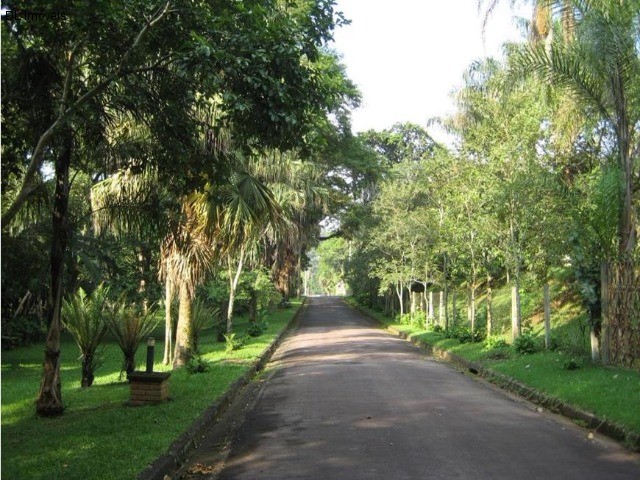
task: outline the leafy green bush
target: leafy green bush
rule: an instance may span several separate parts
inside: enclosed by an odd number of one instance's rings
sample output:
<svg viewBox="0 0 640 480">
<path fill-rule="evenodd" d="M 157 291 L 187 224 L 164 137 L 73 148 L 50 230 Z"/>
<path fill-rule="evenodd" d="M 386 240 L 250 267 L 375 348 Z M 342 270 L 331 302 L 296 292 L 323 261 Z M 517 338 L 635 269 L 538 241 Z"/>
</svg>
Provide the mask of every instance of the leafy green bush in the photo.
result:
<svg viewBox="0 0 640 480">
<path fill-rule="evenodd" d="M 247 334 L 252 337 L 257 337 L 263 334 L 267 330 L 268 326 L 266 319 L 266 313 L 267 312 L 263 311 L 259 313 L 259 319 L 255 321 L 250 323 L 247 330 Z"/>
<path fill-rule="evenodd" d="M 81 352 L 82 368 L 81 387 L 90 387 L 93 383 L 95 370 L 103 363 L 98 352 L 99 345 L 108 329 L 107 323 L 108 307 L 108 289 L 101 285 L 89 295 L 81 288 L 71 296 L 68 300 L 64 300 L 61 311 L 63 324 L 72 336 Z"/>
<path fill-rule="evenodd" d="M 461 344 L 468 343 L 470 343 L 474 341 L 471 331 L 469 328 L 461 326 L 462 327 L 458 327 L 455 331 L 455 336 L 452 338 L 457 338 Z"/>
<path fill-rule="evenodd" d="M 488 336 L 485 341 L 485 345 L 483 350 L 488 351 L 492 350 L 501 349 L 508 347 L 510 345 L 500 336 Z"/>
<path fill-rule="evenodd" d="M 224 334 L 225 342 L 225 350 L 228 354 L 232 351 L 240 349 L 245 343 L 245 339 L 241 337 L 236 337 L 236 333 Z"/>
<path fill-rule="evenodd" d="M 579 364 L 578 363 L 575 359 L 571 358 L 572 359 L 565 360 L 563 363 L 563 369 L 566 370 L 575 370 L 579 368 Z"/>
<path fill-rule="evenodd" d="M 408 313 L 404 313 L 406 314 L 397 315 L 396 318 L 396 322 L 403 325 L 410 325 L 412 320 L 410 314 Z"/>
<path fill-rule="evenodd" d="M 191 374 L 203 373 L 208 371 L 210 367 L 208 361 L 204 360 L 202 356 L 196 354 L 191 357 L 188 361 L 185 366 L 188 373 Z"/>
<path fill-rule="evenodd" d="M 0 330 L 2 331 L 2 350 L 8 350 L 44 340 L 46 336 L 47 331 L 44 319 L 42 320 L 35 314 L 28 314 L 26 315 L 20 315 L 15 317 L 11 316 L 6 318 L 2 317 L 2 322 Z"/>
<path fill-rule="evenodd" d="M 520 336 L 516 338 L 513 345 L 516 352 L 523 355 L 536 353 L 539 349 L 538 343 L 536 337 L 529 331 L 524 331 Z"/>
<path fill-rule="evenodd" d="M 261 335 L 267 330 L 268 326 L 269 325 L 265 322 L 261 321 L 257 321 L 250 324 L 247 330 L 247 334 L 252 337 L 257 337 Z"/>
<path fill-rule="evenodd" d="M 441 325 L 437 324 L 432 324 L 430 328 L 432 329 L 430 330 L 436 333 L 441 333 L 445 330 L 444 329 Z"/>
</svg>

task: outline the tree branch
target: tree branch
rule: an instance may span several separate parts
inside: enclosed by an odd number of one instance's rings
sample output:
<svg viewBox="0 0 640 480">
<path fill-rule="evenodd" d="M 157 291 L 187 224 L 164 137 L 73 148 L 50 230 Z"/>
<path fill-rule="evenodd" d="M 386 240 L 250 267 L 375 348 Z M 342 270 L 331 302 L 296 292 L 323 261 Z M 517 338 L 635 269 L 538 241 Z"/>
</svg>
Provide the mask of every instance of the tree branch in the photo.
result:
<svg viewBox="0 0 640 480">
<path fill-rule="evenodd" d="M 165 16 L 169 10 L 170 0 L 164 6 L 159 8 L 154 17 L 146 20 L 145 24 L 136 37 L 131 46 L 123 55 L 114 73 L 96 85 L 84 94 L 62 113 L 64 109 L 70 83 L 70 71 L 67 72 L 63 94 L 63 102 L 61 106 L 61 114 L 42 135 L 38 140 L 18 194 L 10 206 L 0 219 L 0 226 L 3 230 L 13 219 L 22 207 L 33 190 L 31 183 L 35 174 L 42 166 L 45 151 L 54 133 L 74 115 L 80 107 L 109 86 L 115 80 L 123 76 L 123 69 L 131 54 L 140 42 L 145 33 Z M 70 58 L 70 68 L 76 46 Z"/>
</svg>

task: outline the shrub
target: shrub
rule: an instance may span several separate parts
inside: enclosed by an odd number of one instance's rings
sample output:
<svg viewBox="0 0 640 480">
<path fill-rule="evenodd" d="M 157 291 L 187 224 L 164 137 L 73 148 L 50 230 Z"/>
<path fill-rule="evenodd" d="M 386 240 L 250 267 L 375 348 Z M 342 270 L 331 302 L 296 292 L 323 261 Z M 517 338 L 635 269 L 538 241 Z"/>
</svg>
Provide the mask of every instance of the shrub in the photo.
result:
<svg viewBox="0 0 640 480">
<path fill-rule="evenodd" d="M 486 338 L 485 343 L 484 350 L 487 351 L 506 348 L 510 345 L 502 337 L 498 336 L 490 336 Z"/>
<path fill-rule="evenodd" d="M 436 333 L 442 333 L 444 330 L 443 326 L 438 324 L 434 324 L 431 326 L 431 330 Z"/>
<path fill-rule="evenodd" d="M 455 331 L 454 337 L 452 338 L 457 338 L 461 344 L 474 342 L 473 341 L 473 337 L 469 328 L 465 327 L 458 327 Z"/>
<path fill-rule="evenodd" d="M 252 337 L 257 337 L 263 334 L 267 330 L 268 326 L 266 319 L 266 312 L 261 310 L 258 314 L 259 318 L 255 321 L 250 323 L 247 330 L 247 334 Z"/>
<path fill-rule="evenodd" d="M 111 332 L 114 336 L 124 356 L 123 366 L 121 372 L 131 373 L 135 367 L 135 354 L 143 338 L 152 332 L 158 323 L 155 313 L 155 309 L 151 308 L 143 311 L 134 305 L 127 305 L 121 302 L 120 306 L 117 308 L 112 317 L 108 317 L 107 323 Z"/>
<path fill-rule="evenodd" d="M 225 345 L 225 350 L 228 354 L 232 351 L 240 349 L 244 345 L 245 341 L 244 338 L 240 337 L 236 338 L 236 333 L 224 334 L 225 341 L 226 347 Z"/>
<path fill-rule="evenodd" d="M 209 363 L 205 360 L 204 360 L 202 356 L 196 354 L 191 357 L 185 366 L 188 373 L 191 374 L 203 373 L 209 370 Z"/>
<path fill-rule="evenodd" d="M 40 341 L 45 340 L 47 331 L 44 319 L 35 314 L 27 314 L 13 317 L 3 318 L 0 330 L 2 331 L 2 349 L 8 350 Z"/>
<path fill-rule="evenodd" d="M 575 370 L 579 368 L 579 364 L 577 363 L 575 359 L 571 358 L 572 359 L 565 360 L 563 363 L 563 369 L 568 370 Z"/>
<path fill-rule="evenodd" d="M 400 324 L 406 325 L 410 325 L 412 321 L 411 316 L 409 313 L 404 313 L 406 314 L 398 315 L 396 318 L 396 322 Z"/>
<path fill-rule="evenodd" d="M 536 338 L 532 333 L 528 331 L 524 331 L 520 336 L 516 338 L 513 345 L 516 352 L 523 355 L 529 354 L 533 354 L 539 350 L 537 343 Z"/>
<path fill-rule="evenodd" d="M 89 387 L 93 384 L 95 371 L 102 363 L 98 350 L 99 345 L 108 329 L 107 323 L 108 301 L 108 289 L 100 285 L 90 296 L 81 288 L 67 300 L 63 301 L 62 310 L 62 322 L 74 339 L 80 350 L 82 363 L 81 387 Z"/>
</svg>

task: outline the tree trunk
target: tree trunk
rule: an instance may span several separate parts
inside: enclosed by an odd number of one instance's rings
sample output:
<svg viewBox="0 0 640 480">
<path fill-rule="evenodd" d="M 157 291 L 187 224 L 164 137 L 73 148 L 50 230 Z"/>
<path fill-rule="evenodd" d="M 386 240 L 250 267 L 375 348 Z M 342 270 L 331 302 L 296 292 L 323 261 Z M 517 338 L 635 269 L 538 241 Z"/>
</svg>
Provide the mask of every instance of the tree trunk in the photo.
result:
<svg viewBox="0 0 640 480">
<path fill-rule="evenodd" d="M 550 323 L 550 316 L 551 312 L 550 303 L 550 290 L 548 280 L 543 287 L 544 314 L 545 343 L 545 347 L 548 351 L 551 345 L 551 340 L 550 336 L 551 332 Z"/>
<path fill-rule="evenodd" d="M 456 303 L 456 289 L 454 288 L 451 292 L 452 301 L 451 318 L 448 324 L 450 328 L 455 329 L 455 328 L 457 324 L 457 315 L 458 315 Z"/>
<path fill-rule="evenodd" d="M 512 330 L 512 339 L 515 341 L 521 334 L 521 319 L 520 296 L 519 287 L 518 282 L 516 277 L 515 283 L 512 286 L 511 312 Z"/>
<path fill-rule="evenodd" d="M 410 295 L 411 302 L 410 311 L 412 318 L 413 319 L 417 313 L 418 309 L 417 302 L 418 297 L 418 293 L 414 292 L 411 292 Z"/>
<path fill-rule="evenodd" d="M 444 327 L 445 322 L 444 301 L 444 292 L 442 289 L 439 293 L 439 324 Z"/>
<path fill-rule="evenodd" d="M 611 319 L 609 309 L 609 288 L 610 266 L 608 262 L 605 261 L 601 263 L 601 345 L 601 360 L 604 365 L 610 364 L 610 331 Z"/>
<path fill-rule="evenodd" d="M 44 416 L 53 416 L 61 414 L 64 409 L 61 392 L 60 365 L 60 350 L 61 308 L 63 293 L 64 259 L 68 243 L 69 227 L 68 222 L 69 184 L 69 175 L 73 144 L 72 132 L 67 131 L 65 137 L 63 149 L 55 164 L 55 188 L 52 224 L 51 257 L 51 282 L 47 315 L 48 319 L 48 332 L 45 345 L 45 355 L 43 372 L 39 394 L 36 403 L 36 414 Z"/>
<path fill-rule="evenodd" d="M 191 313 L 191 295 L 185 282 L 182 282 L 179 288 L 179 309 L 175 348 L 173 363 L 173 368 L 184 366 L 191 358 L 193 354 L 193 333 Z"/>
<path fill-rule="evenodd" d="M 82 365 L 82 372 L 81 387 L 86 388 L 90 387 L 93 383 L 94 379 L 93 362 L 92 356 L 83 356 Z"/>
<path fill-rule="evenodd" d="M 470 310 L 470 319 L 472 338 L 475 342 L 475 330 L 476 308 L 475 301 L 476 293 L 476 289 L 475 284 L 470 287 L 470 300 L 469 298 L 470 306 L 469 304 Z"/>
<path fill-rule="evenodd" d="M 493 327 L 492 297 L 491 276 L 487 274 L 487 282 L 486 303 L 486 307 L 487 329 L 487 338 L 491 335 Z"/>
<path fill-rule="evenodd" d="M 173 346 L 172 343 L 173 337 L 171 312 L 171 308 L 173 300 L 173 288 L 168 274 L 165 283 L 165 338 L 164 349 L 163 364 L 168 365 L 172 363 Z"/>
<path fill-rule="evenodd" d="M 254 324 L 257 320 L 258 316 L 258 294 L 256 290 L 252 288 L 249 295 L 249 322 Z"/>
<path fill-rule="evenodd" d="M 403 296 L 404 292 L 403 291 L 402 286 L 399 282 L 395 287 L 397 296 L 399 301 L 400 315 L 402 316 L 404 313 L 404 307 Z"/>
<path fill-rule="evenodd" d="M 590 333 L 591 354 L 591 358 L 593 363 L 598 363 L 600 360 L 600 342 L 599 338 L 600 334 L 600 327 L 594 324 L 591 328 Z"/>
<path fill-rule="evenodd" d="M 434 306 L 433 301 L 434 303 L 434 298 L 433 291 L 429 291 L 428 310 L 428 320 L 430 324 L 433 324 L 434 320 Z"/>
<path fill-rule="evenodd" d="M 230 284 L 229 301 L 227 312 L 227 324 L 226 328 L 227 334 L 232 333 L 233 327 L 233 311 L 237 287 L 243 266 L 244 256 L 244 248 L 241 248 L 239 255 L 238 263 L 235 274 L 233 274 L 233 266 L 231 256 L 228 260 L 228 267 Z M 285 291 L 285 301 L 288 297 L 288 281 Z"/>
</svg>

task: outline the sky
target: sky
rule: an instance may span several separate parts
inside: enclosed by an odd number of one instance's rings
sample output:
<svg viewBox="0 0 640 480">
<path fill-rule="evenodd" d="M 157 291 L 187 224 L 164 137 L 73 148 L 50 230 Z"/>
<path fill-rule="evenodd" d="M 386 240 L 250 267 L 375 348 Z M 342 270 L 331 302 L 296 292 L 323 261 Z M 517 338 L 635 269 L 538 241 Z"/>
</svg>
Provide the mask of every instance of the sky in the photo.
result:
<svg viewBox="0 0 640 480">
<path fill-rule="evenodd" d="M 526 7 L 512 11 L 509 1 L 502 1 L 489 19 L 484 38 L 482 34 L 483 14 L 478 11 L 477 0 L 337 0 L 337 9 L 343 12 L 352 23 L 335 31 L 333 48 L 341 54 L 349 77 L 359 88 L 363 96 L 362 106 L 352 114 L 352 125 L 355 132 L 371 129 L 382 130 L 391 127 L 394 123 L 410 121 L 425 127 L 428 119 L 454 112 L 450 95 L 453 90 L 461 85 L 463 73 L 474 60 L 488 56 L 501 57 L 503 42 L 523 39 L 517 25 L 516 16 L 528 16 Z M 438 140 L 447 141 L 437 129 L 429 128 L 430 133 Z"/>
</svg>

